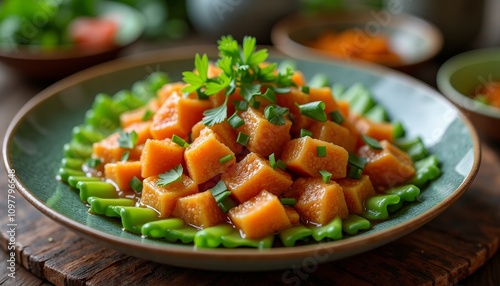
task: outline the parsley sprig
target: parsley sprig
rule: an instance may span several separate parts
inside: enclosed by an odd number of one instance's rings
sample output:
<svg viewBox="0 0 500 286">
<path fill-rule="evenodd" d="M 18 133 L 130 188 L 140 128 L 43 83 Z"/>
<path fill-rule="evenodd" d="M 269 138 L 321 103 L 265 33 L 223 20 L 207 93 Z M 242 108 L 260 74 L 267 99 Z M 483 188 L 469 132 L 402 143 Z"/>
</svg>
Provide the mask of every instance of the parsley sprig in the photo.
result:
<svg viewBox="0 0 500 286">
<path fill-rule="evenodd" d="M 171 170 L 159 175 L 159 179 L 156 184 L 158 186 L 166 186 L 174 182 L 178 182 L 182 181 L 183 168 L 181 164 L 179 164 Z"/>
<path fill-rule="evenodd" d="M 135 131 L 129 132 L 131 133 L 120 131 L 118 141 L 119 147 L 129 149 L 133 149 L 136 145 L 138 141 L 138 135 Z"/>
<path fill-rule="evenodd" d="M 200 98 L 205 98 L 223 92 L 226 97 L 225 101 L 219 106 L 204 112 L 203 123 L 208 126 L 223 122 L 227 117 L 227 109 L 228 99 L 239 87 L 242 98 L 248 103 L 253 103 L 258 102 L 257 98 L 262 97 L 267 99 L 273 101 L 274 97 L 274 93 L 286 93 L 290 91 L 289 87 L 293 85 L 292 77 L 293 73 L 293 69 L 287 68 L 283 71 L 276 73 L 277 67 L 276 63 L 268 64 L 264 64 L 269 55 L 266 49 L 256 50 L 256 38 L 247 36 L 243 40 L 241 47 L 238 43 L 232 36 L 223 36 L 218 42 L 219 58 L 216 62 L 216 66 L 220 68 L 221 72 L 218 76 L 212 77 L 208 77 L 209 62 L 207 54 L 201 56 L 197 53 L 194 64 L 196 71 L 187 71 L 183 73 L 183 80 L 188 84 L 183 90 L 183 92 L 196 92 Z M 267 92 L 270 88 L 273 92 Z"/>
</svg>

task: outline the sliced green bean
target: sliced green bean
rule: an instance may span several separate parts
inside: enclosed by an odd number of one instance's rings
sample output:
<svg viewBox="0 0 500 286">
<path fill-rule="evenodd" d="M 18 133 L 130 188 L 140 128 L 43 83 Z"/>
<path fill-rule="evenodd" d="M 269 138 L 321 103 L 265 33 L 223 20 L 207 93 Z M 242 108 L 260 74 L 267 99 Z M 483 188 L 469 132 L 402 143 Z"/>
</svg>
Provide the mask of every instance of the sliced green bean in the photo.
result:
<svg viewBox="0 0 500 286">
<path fill-rule="evenodd" d="M 170 218 L 146 223 L 141 227 L 141 231 L 142 235 L 149 237 L 156 238 L 163 238 L 170 242 L 175 242 L 180 241 L 183 243 L 190 243 L 194 241 L 194 236 L 198 230 L 195 228 L 185 224 L 183 220 L 179 218 Z"/>
<path fill-rule="evenodd" d="M 142 207 L 122 206 L 109 206 L 109 208 L 113 209 L 121 218 L 122 225 L 124 228 L 126 230 L 133 233 L 140 234 L 142 226 L 147 223 L 154 221 L 158 219 L 158 214 L 154 210 L 147 208 Z"/>
<path fill-rule="evenodd" d="M 195 246 L 201 248 L 215 248 L 221 245 L 222 241 L 221 236 L 229 234 L 233 229 L 231 225 L 225 224 L 214 226 L 203 229 L 199 231 L 195 234 L 194 241 Z"/>
<path fill-rule="evenodd" d="M 80 191 L 80 199 L 86 203 L 89 197 L 109 198 L 118 198 L 118 193 L 115 186 L 112 183 L 93 181 L 79 181 L 76 186 Z"/>
<path fill-rule="evenodd" d="M 400 197 L 400 199 L 399 203 L 395 204 L 391 204 L 387 206 L 387 210 L 392 213 L 398 210 L 402 207 L 405 202 L 414 202 L 420 193 L 420 189 L 417 186 L 409 184 L 410 185 L 404 185 L 388 189 L 384 191 L 385 194 L 396 195 Z"/>
<path fill-rule="evenodd" d="M 438 159 L 436 155 L 431 155 L 424 159 L 415 162 L 415 166 L 416 172 L 415 176 L 410 180 L 410 183 L 415 185 L 420 188 L 424 186 L 428 182 L 440 176 L 441 172 Z"/>
<path fill-rule="evenodd" d="M 366 208 L 362 216 L 367 219 L 374 220 L 383 220 L 389 217 L 388 205 L 395 205 L 399 203 L 401 199 L 398 195 L 386 194 L 382 195 L 375 195 L 368 198 L 365 202 L 365 206 Z"/>
<path fill-rule="evenodd" d="M 62 181 L 67 182 L 69 177 L 72 176 L 83 176 L 87 175 L 81 170 L 78 170 L 69 168 L 61 167 L 58 171 L 58 175 L 59 175 Z"/>
<path fill-rule="evenodd" d="M 101 179 L 97 177 L 79 176 L 69 176 L 67 180 L 68 183 L 71 187 L 76 188 L 77 188 L 77 186 L 78 182 L 85 181 L 85 182 L 92 181 L 101 181 Z"/>
<path fill-rule="evenodd" d="M 311 236 L 312 232 L 312 230 L 302 225 L 297 225 L 291 227 L 284 230 L 279 233 L 279 236 L 284 246 L 289 247 L 294 246 L 298 240 L 304 240 Z"/>
<path fill-rule="evenodd" d="M 85 160 L 74 158 L 63 158 L 61 161 L 61 167 L 66 168 L 80 170 L 82 166 L 85 162 Z"/>
<path fill-rule="evenodd" d="M 103 139 L 104 135 L 100 132 L 88 126 L 75 126 L 72 131 L 73 137 L 73 139 L 80 143 L 89 145 L 93 143 L 97 142 Z"/>
<path fill-rule="evenodd" d="M 342 229 L 342 222 L 341 218 L 338 216 L 333 219 L 327 224 L 322 226 L 317 227 L 313 227 L 311 228 L 312 232 L 312 237 L 313 237 L 315 241 L 320 241 L 324 239 L 338 240 L 343 238 Z"/>
<path fill-rule="evenodd" d="M 103 215 L 110 217 L 120 217 L 111 207 L 118 206 L 135 206 L 135 201 L 131 199 L 121 198 L 116 198 L 110 199 L 94 197 L 88 197 L 87 200 L 90 206 L 90 211 L 96 214 Z"/>
<path fill-rule="evenodd" d="M 354 214 L 350 214 L 349 217 L 342 222 L 342 230 L 346 233 L 352 235 L 354 235 L 361 231 L 369 229 L 371 226 L 370 221 L 358 215 Z"/>
<path fill-rule="evenodd" d="M 246 247 L 259 248 L 257 249 L 271 248 L 273 244 L 274 240 L 274 235 L 272 234 L 267 236 L 260 239 L 253 239 L 245 238 L 241 237 L 240 232 L 234 228 L 230 233 L 222 235 L 221 240 L 223 246 L 227 248 Z"/>
</svg>

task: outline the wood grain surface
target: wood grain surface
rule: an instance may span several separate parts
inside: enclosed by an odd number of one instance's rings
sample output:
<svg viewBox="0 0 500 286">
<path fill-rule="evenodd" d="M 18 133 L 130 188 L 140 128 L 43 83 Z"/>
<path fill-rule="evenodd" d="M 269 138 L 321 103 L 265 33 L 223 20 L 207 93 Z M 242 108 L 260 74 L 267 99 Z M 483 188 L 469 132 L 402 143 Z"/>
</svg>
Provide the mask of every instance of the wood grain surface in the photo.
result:
<svg viewBox="0 0 500 286">
<path fill-rule="evenodd" d="M 296 285 L 500 285 L 500 260 L 498 252 L 500 241 L 500 149 L 483 144 L 483 158 L 480 170 L 470 189 L 451 207 L 431 222 L 418 230 L 398 240 L 374 250 L 349 258 L 321 265 L 312 264 L 280 271 L 250 273 L 203 271 L 168 266 L 129 256 L 88 241 L 69 231 L 46 217 L 25 201 L 20 195 L 16 193 L 16 257 L 18 264 L 15 279 L 7 276 L 8 271 L 0 277 L 0 283 L 7 285 L 110 285 L 275 285 L 283 284 Z M 3 252 L 0 257 L 0 269 L 6 269 L 8 256 L 7 201 L 2 197 L 0 203 L 2 230 L 1 235 Z M 0 189 L 5 198 L 7 186 L 7 174 L 1 172 Z M 489 260 L 488 265 L 480 269 Z"/>
</svg>

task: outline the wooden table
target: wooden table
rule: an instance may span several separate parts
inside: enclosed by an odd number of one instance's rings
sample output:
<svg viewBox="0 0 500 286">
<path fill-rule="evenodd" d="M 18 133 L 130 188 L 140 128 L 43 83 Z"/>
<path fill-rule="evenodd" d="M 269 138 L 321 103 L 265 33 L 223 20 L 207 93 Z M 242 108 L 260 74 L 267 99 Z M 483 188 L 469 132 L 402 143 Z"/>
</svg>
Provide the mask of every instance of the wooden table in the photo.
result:
<svg viewBox="0 0 500 286">
<path fill-rule="evenodd" d="M 8 185 L 6 172 L 1 167 L 0 176 L 0 219 L 2 227 L 0 238 L 3 251 L 0 252 L 1 284 L 10 285 L 115 285 L 174 285 L 239 284 L 244 285 L 297 284 L 382 285 L 492 285 L 500 285 L 500 255 L 498 251 L 500 243 L 500 147 L 483 143 L 483 161 L 479 174 L 470 189 L 450 208 L 431 222 L 418 230 L 390 244 L 357 256 L 319 266 L 315 269 L 302 269 L 255 273 L 228 273 L 185 269 L 163 265 L 128 256 L 89 242 L 47 218 L 31 206 L 18 193 L 15 198 L 18 224 L 16 231 L 16 279 L 7 276 L 7 243 L 8 239 L 6 190 Z M 2 138 L 13 115 L 26 101 L 43 87 L 26 82 L 0 65 L 0 134 Z M 424 79 L 434 79 L 429 74 Z"/>
</svg>

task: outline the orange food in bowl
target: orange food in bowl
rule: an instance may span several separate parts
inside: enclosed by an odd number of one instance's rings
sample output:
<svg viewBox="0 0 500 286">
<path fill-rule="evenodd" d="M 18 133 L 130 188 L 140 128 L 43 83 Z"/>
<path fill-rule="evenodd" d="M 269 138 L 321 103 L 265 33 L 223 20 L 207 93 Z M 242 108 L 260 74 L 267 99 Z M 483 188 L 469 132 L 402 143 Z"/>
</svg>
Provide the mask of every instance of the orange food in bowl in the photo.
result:
<svg viewBox="0 0 500 286">
<path fill-rule="evenodd" d="M 310 47 L 324 51 L 334 56 L 348 60 L 353 58 L 360 59 L 387 65 L 395 65 L 401 63 L 402 61 L 401 57 L 391 49 L 389 41 L 386 35 L 370 35 L 360 29 L 354 28 L 337 33 L 332 31 L 325 32 L 315 39 L 306 44 Z"/>
<path fill-rule="evenodd" d="M 95 18 L 81 17 L 74 20 L 69 27 L 69 37 L 81 48 L 98 50 L 111 48 L 116 46 L 115 37 L 118 30 L 118 26 L 116 22 L 109 19 L 101 18 Z"/>
<path fill-rule="evenodd" d="M 483 85 L 482 85 L 477 89 L 475 94 L 473 96 L 475 99 L 480 101 L 484 103 L 495 107 L 500 108 L 500 82 L 498 81 L 491 81 L 493 82 L 488 82 Z"/>
</svg>

